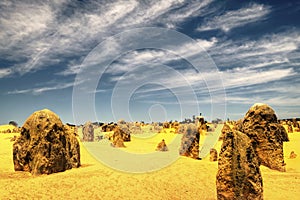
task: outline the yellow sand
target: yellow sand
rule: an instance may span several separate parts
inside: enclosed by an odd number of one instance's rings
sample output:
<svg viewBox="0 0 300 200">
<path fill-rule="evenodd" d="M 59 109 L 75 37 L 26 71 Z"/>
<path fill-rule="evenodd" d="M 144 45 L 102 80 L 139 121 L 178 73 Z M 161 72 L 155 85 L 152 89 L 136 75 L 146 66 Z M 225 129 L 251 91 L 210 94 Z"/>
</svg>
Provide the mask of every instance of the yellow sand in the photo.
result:
<svg viewBox="0 0 300 200">
<path fill-rule="evenodd" d="M 189 158 L 181 157 L 172 164 L 155 172 L 138 174 L 127 173 L 114 170 L 102 164 L 93 158 L 87 151 L 83 145 L 81 145 L 81 155 L 82 167 L 64 172 L 48 175 L 43 175 L 35 177 L 26 172 L 14 172 L 12 156 L 12 143 L 10 139 L 17 134 L 11 133 L 9 134 L 0 134 L 0 199 L 136 199 L 201 199 L 216 199 L 215 177 L 217 170 L 217 162 L 209 162 L 208 158 L 201 160 L 194 160 Z M 291 141 L 284 144 L 286 166 L 287 172 L 283 173 L 272 170 L 262 166 L 261 169 L 263 178 L 264 192 L 264 199 L 298 199 L 300 195 L 300 190 L 298 189 L 300 182 L 300 147 L 299 143 L 300 139 L 300 133 L 293 133 L 289 135 Z M 132 142 L 126 143 L 127 148 L 123 150 L 131 152 L 153 152 L 160 139 L 165 139 L 168 145 L 175 135 L 168 132 L 145 138 L 140 138 L 132 137 Z M 288 159 L 289 155 L 292 150 L 298 154 L 297 159 Z M 218 152 L 221 145 L 219 141 L 216 145 Z M 200 144 L 203 144 L 204 137 L 202 137 Z"/>
<path fill-rule="evenodd" d="M 15 126 L 11 125 L 0 125 L 0 131 L 4 131 L 8 130 L 8 129 L 12 131 L 12 130 L 16 128 Z"/>
</svg>

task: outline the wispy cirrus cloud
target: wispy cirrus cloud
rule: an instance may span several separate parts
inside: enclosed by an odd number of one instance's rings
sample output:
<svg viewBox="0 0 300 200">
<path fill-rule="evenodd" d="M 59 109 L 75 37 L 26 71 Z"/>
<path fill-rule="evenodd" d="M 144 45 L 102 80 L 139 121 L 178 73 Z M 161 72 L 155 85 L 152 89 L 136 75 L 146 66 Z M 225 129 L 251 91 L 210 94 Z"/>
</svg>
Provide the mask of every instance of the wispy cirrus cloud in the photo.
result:
<svg viewBox="0 0 300 200">
<path fill-rule="evenodd" d="M 209 49 L 208 50 L 209 54 L 213 57 L 217 64 L 220 69 L 231 68 L 235 67 L 238 68 L 252 68 L 261 69 L 281 67 L 279 68 L 288 68 L 297 63 L 295 63 L 290 61 L 290 57 L 294 59 L 300 57 L 300 55 L 298 51 L 300 46 L 300 39 L 299 30 L 295 30 L 291 29 L 274 34 L 270 34 L 264 35 L 257 40 L 251 40 L 245 39 L 237 41 L 228 40 L 226 41 L 221 41 Z"/>
<path fill-rule="evenodd" d="M 66 57 L 72 57 L 81 56 L 88 53 L 93 45 L 113 34 L 136 27 L 151 26 L 159 25 L 167 27 L 169 22 L 175 24 L 189 17 L 197 16 L 198 11 L 206 7 L 212 1 L 208 0 L 201 3 L 196 1 L 191 2 L 171 0 L 151 2 L 147 2 L 131 0 L 127 2 L 121 1 L 115 1 L 110 3 L 106 3 L 94 1 L 89 4 L 82 4 L 66 0 L 64 1 L 45 3 L 39 2 L 35 3 L 21 2 L 13 2 L 5 1 L 1 10 L 0 26 L 3 31 L 0 34 L 0 53 L 3 54 L 8 61 L 15 61 L 15 63 L 11 68 L 13 74 L 16 73 L 21 75 L 39 70 L 64 61 Z M 68 75 L 77 68 L 70 65 L 66 73 L 62 72 L 61 74 Z M 81 63 L 77 63 L 73 65 L 78 65 Z"/>
<path fill-rule="evenodd" d="M 38 95 L 45 92 L 51 91 L 64 89 L 74 87 L 77 83 L 77 85 L 81 83 L 82 82 L 73 83 L 75 82 L 60 83 L 58 82 L 53 84 L 53 83 L 49 86 L 36 87 L 28 89 L 16 90 L 11 91 L 7 92 L 8 95 L 21 94 L 31 94 Z"/>
<path fill-rule="evenodd" d="M 219 16 L 216 16 L 211 19 L 208 19 L 204 24 L 200 25 L 197 29 L 199 31 L 204 31 L 211 30 L 220 29 L 226 32 L 230 31 L 235 28 L 238 27 L 244 26 L 244 25 L 262 20 L 271 12 L 271 8 L 262 4 L 258 4 L 254 3 L 242 8 L 237 10 L 229 11 Z"/>
</svg>

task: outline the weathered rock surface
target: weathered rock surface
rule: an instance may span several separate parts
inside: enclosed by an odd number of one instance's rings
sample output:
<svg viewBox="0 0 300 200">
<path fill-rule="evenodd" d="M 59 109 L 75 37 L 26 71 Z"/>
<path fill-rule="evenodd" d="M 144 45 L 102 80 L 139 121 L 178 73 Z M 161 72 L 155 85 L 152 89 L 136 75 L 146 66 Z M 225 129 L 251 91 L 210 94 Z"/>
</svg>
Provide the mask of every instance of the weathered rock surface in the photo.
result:
<svg viewBox="0 0 300 200">
<path fill-rule="evenodd" d="M 120 148 L 121 147 L 125 147 L 124 143 L 123 134 L 123 133 L 118 126 L 116 126 L 113 131 L 114 131 L 113 136 L 113 140 L 111 145 L 114 147 Z"/>
<path fill-rule="evenodd" d="M 143 132 L 140 126 L 131 126 L 130 128 L 130 132 L 133 134 L 142 134 Z"/>
<path fill-rule="evenodd" d="M 293 129 L 292 125 L 288 124 L 290 125 L 287 125 L 288 133 L 293 133 Z"/>
<path fill-rule="evenodd" d="M 236 131 L 226 132 L 223 142 L 219 156 L 218 165 L 218 170 L 216 178 L 217 194 L 217 199 L 229 199 L 227 200 L 237 199 L 242 200 L 263 199 L 263 188 L 262 177 L 260 171 L 258 158 L 252 146 L 252 143 L 248 136 L 240 132 Z"/>
<path fill-rule="evenodd" d="M 94 128 L 92 123 L 90 122 L 86 122 L 83 127 L 82 129 L 83 137 L 83 141 L 88 142 L 93 142 L 94 140 Z"/>
<path fill-rule="evenodd" d="M 104 132 L 108 132 L 113 131 L 113 130 L 117 125 L 112 123 L 110 124 L 105 124 L 101 126 L 102 131 Z"/>
<path fill-rule="evenodd" d="M 168 148 L 166 144 L 164 138 L 157 146 L 156 151 L 168 151 Z"/>
<path fill-rule="evenodd" d="M 199 157 L 199 147 L 200 135 L 198 129 L 195 124 L 188 124 L 186 127 L 185 131 L 183 134 L 181 141 L 181 146 L 179 152 L 180 155 L 190 157 L 196 159 L 200 158 Z"/>
<path fill-rule="evenodd" d="M 285 171 L 285 167 L 283 151 L 283 142 L 288 140 L 288 136 L 285 130 L 282 125 L 278 123 L 276 114 L 273 109 L 269 106 L 265 104 L 254 104 L 249 110 L 246 114 L 242 122 L 242 127 L 239 128 L 241 132 L 245 133 L 251 140 L 254 148 L 259 159 L 260 164 L 275 170 L 281 171 Z"/>
<path fill-rule="evenodd" d="M 186 131 L 187 125 L 185 124 L 180 124 L 177 131 L 179 135 L 180 134 L 184 134 Z"/>
<path fill-rule="evenodd" d="M 292 121 L 293 127 L 298 129 L 299 127 L 300 129 L 300 125 L 296 119 L 294 118 Z"/>
<path fill-rule="evenodd" d="M 225 123 L 223 126 L 222 131 L 221 129 L 221 134 L 219 138 L 219 140 L 223 140 L 224 137 L 227 132 L 231 132 L 231 129 L 229 125 Z"/>
<path fill-rule="evenodd" d="M 13 159 L 15 171 L 28 171 L 35 175 L 42 174 L 49 174 L 63 171 L 80 166 L 80 148 L 79 143 L 74 133 L 67 126 L 63 124 L 58 116 L 50 110 L 45 109 L 33 113 L 26 121 L 23 126 L 20 135 L 13 144 Z"/>
<path fill-rule="evenodd" d="M 120 124 L 119 126 L 118 124 L 120 131 L 120 132 L 122 136 L 124 142 L 128 142 L 131 141 L 131 133 L 129 129 L 128 125 L 124 124 Z"/>
<path fill-rule="evenodd" d="M 212 148 L 210 150 L 210 161 L 213 162 L 217 161 L 218 159 L 218 154 L 216 149 Z"/>
<path fill-rule="evenodd" d="M 163 128 L 170 128 L 170 123 L 168 122 L 164 122 L 163 124 Z"/>
<path fill-rule="evenodd" d="M 179 122 L 176 121 L 172 122 L 171 127 L 172 128 L 174 128 L 176 134 L 177 133 L 178 133 L 179 126 L 180 126 Z"/>
</svg>

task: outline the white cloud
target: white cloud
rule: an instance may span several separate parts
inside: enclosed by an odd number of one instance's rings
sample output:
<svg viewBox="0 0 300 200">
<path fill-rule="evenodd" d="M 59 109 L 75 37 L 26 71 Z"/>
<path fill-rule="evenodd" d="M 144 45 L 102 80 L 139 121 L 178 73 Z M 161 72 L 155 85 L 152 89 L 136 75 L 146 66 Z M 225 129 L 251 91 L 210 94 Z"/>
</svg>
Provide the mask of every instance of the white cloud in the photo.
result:
<svg viewBox="0 0 300 200">
<path fill-rule="evenodd" d="M 149 2 L 137 1 L 133 0 L 129 1 L 117 1 L 110 3 L 106 3 L 94 2 L 84 10 L 78 9 L 70 15 L 65 16 L 63 12 L 68 4 L 76 4 L 67 0 L 48 3 L 43 3 L 29 4 L 25 2 L 20 2 L 11 4 L 7 3 L 2 3 L 6 8 L 2 14 L 0 26 L 4 31 L 0 32 L 0 52 L 9 55 L 5 58 L 14 61 L 19 60 L 20 62 L 11 67 L 13 73 L 17 73 L 21 75 L 39 70 L 48 66 L 58 63 L 67 56 L 78 56 L 86 53 L 95 42 L 99 42 L 109 36 L 131 28 L 149 26 L 159 23 L 165 24 L 172 23 L 175 25 L 185 19 L 201 14 L 204 9 L 211 3 L 211 0 L 206 0 L 202 2 L 195 2 L 171 0 Z M 74 63 L 73 65 L 69 65 L 67 69 L 58 74 L 65 75 L 70 75 L 77 72 L 79 63 Z M 209 43 L 202 43 L 206 47 L 210 45 Z M 70 5 L 68 9 L 73 9 Z M 200 43 L 206 41 L 199 41 Z"/>
<path fill-rule="evenodd" d="M 79 73 L 80 73 L 81 69 L 81 65 L 69 65 L 67 69 L 58 73 L 57 74 L 57 75 L 61 75 L 65 76 L 72 75 Z"/>
<path fill-rule="evenodd" d="M 225 87 L 229 89 L 229 88 L 240 87 L 259 84 L 266 83 L 273 81 L 278 80 L 285 78 L 290 77 L 296 74 L 292 68 L 287 68 L 289 69 L 282 69 L 262 71 L 257 70 L 241 69 L 235 69 L 227 71 L 222 73 L 223 80 Z"/>
<path fill-rule="evenodd" d="M 289 54 L 295 52 L 300 46 L 300 36 L 298 30 L 290 30 L 278 33 L 266 35 L 257 40 L 250 40 L 228 41 L 220 41 L 212 46 L 209 50 L 208 48 L 208 53 L 214 58 L 221 68 L 224 66 L 237 66 L 243 68 L 243 67 L 258 68 L 268 67 L 278 65 L 284 65 L 288 67 L 292 64 L 289 59 Z"/>
<path fill-rule="evenodd" d="M 266 15 L 270 13 L 271 9 L 267 6 L 258 4 L 252 4 L 248 6 L 240 9 L 239 10 L 229 11 L 222 15 L 218 16 L 215 17 L 206 22 L 199 27 L 198 26 L 198 31 L 204 31 L 209 30 L 220 29 L 226 32 L 230 31 L 234 28 L 243 26 L 250 23 L 256 22 L 259 20 L 263 20 Z"/>
<path fill-rule="evenodd" d="M 88 12 L 78 11 L 67 17 L 59 14 L 63 8 L 63 2 L 50 5 L 44 3 L 34 4 L 19 3 L 15 6 L 8 4 L 0 19 L 0 28 L 5 31 L 0 32 L 0 52 L 9 55 L 6 59 L 19 61 L 26 60 L 26 62 L 20 62 L 11 68 L 0 70 L 0 78 L 6 77 L 16 73 L 23 74 L 38 70 L 60 61 L 61 57 L 70 56 L 79 57 L 76 61 L 69 63 L 66 69 L 57 74 L 66 76 L 76 74 L 80 71 L 82 56 L 87 55 L 90 48 L 110 36 L 127 29 L 138 27 L 151 26 L 159 23 L 173 28 L 185 20 L 209 12 L 208 8 L 212 0 L 198 1 L 176 1 L 166 0 L 166 1 L 147 3 L 143 1 L 118 1 L 106 4 L 96 3 Z M 181 59 L 180 56 L 187 58 L 194 57 L 207 51 L 213 58 L 222 70 L 223 83 L 226 89 L 230 89 L 258 85 L 297 76 L 288 55 L 299 48 L 300 38 L 298 30 L 289 30 L 277 34 L 267 35 L 257 40 L 224 41 L 220 38 L 213 37 L 209 39 L 196 39 L 197 46 L 187 43 L 178 45 L 177 52 L 179 56 L 163 50 L 133 51 L 120 58 L 117 63 L 112 64 L 106 72 L 114 76 L 111 81 L 123 81 L 127 79 L 129 84 L 132 80 L 142 79 L 146 81 L 154 80 L 170 88 L 181 88 L 184 94 L 184 87 L 189 87 L 188 83 L 197 88 L 205 87 L 203 76 L 208 81 L 213 81 L 218 78 L 215 74 L 204 73 L 200 76 L 191 70 L 174 69 L 185 78 L 180 80 L 174 73 L 165 74 L 158 71 L 153 74 L 145 74 L 140 70 L 122 77 L 114 75 L 131 71 L 146 64 L 150 68 L 160 63 L 164 64 Z M 265 19 L 271 11 L 270 7 L 258 4 L 251 4 L 248 6 L 235 11 L 230 11 L 211 19 L 200 26 L 198 30 L 220 29 L 227 32 L 237 27 L 241 27 L 254 22 Z M 58 83 L 53 85 L 22 90 L 9 91 L 9 94 L 31 93 L 35 94 L 72 87 L 74 83 Z M 105 52 L 108 54 L 118 48 L 117 44 L 110 43 Z M 164 87 L 157 87 L 144 92 L 144 96 L 151 92 L 158 92 L 164 90 Z M 234 69 L 225 71 L 228 66 Z M 200 89 L 196 92 L 202 96 Z M 100 90 L 96 92 L 104 92 Z"/>
<path fill-rule="evenodd" d="M 199 45 L 206 50 L 210 49 L 212 47 L 217 44 L 218 40 L 216 37 L 212 37 L 210 40 L 196 39 L 198 45 Z"/>
<path fill-rule="evenodd" d="M 30 93 L 36 95 L 38 95 L 42 93 L 55 90 L 59 90 L 69 88 L 82 83 L 83 82 L 77 82 L 75 85 L 75 82 L 70 82 L 68 83 L 56 83 L 55 85 L 49 86 L 39 87 L 27 89 L 19 90 L 15 90 L 7 92 L 7 94 L 11 95 L 16 94 L 23 94 Z"/>
<path fill-rule="evenodd" d="M 11 69 L 7 68 L 5 69 L 0 69 L 0 78 L 6 77 L 12 74 L 12 73 Z"/>
<path fill-rule="evenodd" d="M 6 30 L 0 32 L 0 40 L 1 48 L 7 48 L 18 45 L 21 42 L 25 40 L 37 39 L 40 36 L 46 31 L 49 24 L 54 20 L 54 16 L 50 6 L 46 4 L 28 4 L 21 2 L 14 4 L 12 4 L 1 10 L 5 16 L 0 18 L 1 21 L 0 25 L 2 30 Z"/>
<path fill-rule="evenodd" d="M 199 16 L 203 14 L 208 11 L 207 7 L 214 1 L 212 0 L 205 0 L 201 1 L 188 1 L 187 4 L 182 7 L 178 6 L 180 8 L 163 17 L 161 20 L 165 22 L 168 28 L 176 28 L 177 25 L 190 18 L 193 17 Z"/>
</svg>

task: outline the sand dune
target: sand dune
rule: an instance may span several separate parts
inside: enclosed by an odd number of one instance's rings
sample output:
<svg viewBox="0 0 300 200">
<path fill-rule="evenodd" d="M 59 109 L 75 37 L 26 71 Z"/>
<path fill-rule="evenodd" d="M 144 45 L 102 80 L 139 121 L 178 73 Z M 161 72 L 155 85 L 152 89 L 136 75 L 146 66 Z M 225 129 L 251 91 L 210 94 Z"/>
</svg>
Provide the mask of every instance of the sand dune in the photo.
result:
<svg viewBox="0 0 300 200">
<path fill-rule="evenodd" d="M 81 142 L 81 158 L 82 164 L 81 168 L 69 170 L 65 172 L 48 175 L 34 176 L 26 172 L 14 172 L 12 157 L 12 143 L 10 140 L 13 136 L 18 134 L 12 133 L 8 134 L 0 134 L 0 199 L 144 199 L 216 199 L 216 195 L 215 178 L 217 170 L 217 162 L 210 162 L 208 156 L 202 160 L 195 160 L 184 157 L 178 157 L 176 161 L 169 165 L 157 171 L 142 173 L 131 173 L 118 171 L 111 168 L 95 159 L 87 150 Z M 289 133 L 290 141 L 284 144 L 286 166 L 287 172 L 278 172 L 261 166 L 264 188 L 264 199 L 298 199 L 300 192 L 298 188 L 300 183 L 300 148 L 299 144 L 300 138 L 300 133 Z M 177 149 L 180 139 L 176 138 L 174 134 L 168 132 L 145 138 L 132 137 L 132 141 L 124 144 L 128 147 L 122 151 L 141 154 L 153 152 L 156 146 L 161 139 L 165 139 L 171 154 L 178 151 Z M 88 144 L 104 148 L 110 148 L 109 143 L 101 142 Z M 295 151 L 299 156 L 295 159 L 289 159 L 289 155 L 291 151 Z M 219 151 L 222 142 L 218 142 L 214 147 Z M 166 152 L 155 152 L 164 158 Z M 204 137 L 201 137 L 200 146 L 203 145 Z M 114 162 L 120 162 L 120 159 L 116 158 Z M 151 165 L 151 163 L 140 163 L 144 165 Z"/>
</svg>

